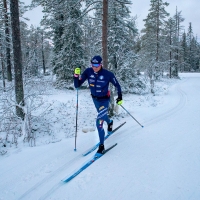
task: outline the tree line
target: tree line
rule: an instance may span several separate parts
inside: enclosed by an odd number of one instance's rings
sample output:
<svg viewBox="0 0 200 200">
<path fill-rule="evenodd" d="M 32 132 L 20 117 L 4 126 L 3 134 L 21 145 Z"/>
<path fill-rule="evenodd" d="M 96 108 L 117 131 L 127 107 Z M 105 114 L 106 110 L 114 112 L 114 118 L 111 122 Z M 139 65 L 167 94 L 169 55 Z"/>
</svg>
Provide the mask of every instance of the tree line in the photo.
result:
<svg viewBox="0 0 200 200">
<path fill-rule="evenodd" d="M 51 74 L 56 75 L 56 87 L 64 86 L 70 89 L 73 84 L 72 76 L 75 67 L 80 66 L 83 70 L 90 65 L 90 58 L 94 55 L 98 54 L 103 56 L 103 66 L 108 69 L 114 72 L 121 84 L 124 92 L 138 93 L 145 89 L 148 81 L 151 86 L 151 92 L 154 93 L 154 82 L 163 77 L 166 72 L 169 78 L 179 78 L 179 72 L 184 72 L 199 71 L 200 51 L 200 45 L 197 38 L 193 32 L 192 21 L 186 30 L 183 26 L 184 18 L 176 6 L 173 17 L 165 10 L 169 4 L 160 0 L 150 0 L 150 8 L 144 21 L 144 28 L 140 31 L 136 27 L 137 16 L 133 17 L 130 10 L 131 0 L 109 0 L 32 0 L 31 5 L 26 6 L 18 0 L 0 0 L 0 78 L 2 82 L 1 90 L 3 95 L 8 91 L 14 93 L 13 104 L 16 109 L 16 116 L 23 120 L 28 111 L 24 107 L 28 98 L 31 86 L 33 80 L 43 80 L 44 76 Z M 38 6 L 42 6 L 44 15 L 40 27 L 28 26 L 26 20 L 23 16 L 25 12 Z M 146 78 L 142 79 L 140 75 L 140 71 L 144 72 Z M 114 95 L 114 88 L 112 92 Z"/>
</svg>

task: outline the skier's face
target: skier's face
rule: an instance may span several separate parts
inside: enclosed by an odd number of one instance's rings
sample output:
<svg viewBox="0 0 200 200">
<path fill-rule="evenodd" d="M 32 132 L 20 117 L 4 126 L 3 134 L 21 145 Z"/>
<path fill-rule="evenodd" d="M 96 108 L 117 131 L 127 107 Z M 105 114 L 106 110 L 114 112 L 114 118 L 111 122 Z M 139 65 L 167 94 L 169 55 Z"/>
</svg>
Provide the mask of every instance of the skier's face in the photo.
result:
<svg viewBox="0 0 200 200">
<path fill-rule="evenodd" d="M 102 64 L 98 65 L 100 66 L 93 66 L 92 64 L 92 68 L 94 72 L 98 72 L 101 68 Z"/>
</svg>

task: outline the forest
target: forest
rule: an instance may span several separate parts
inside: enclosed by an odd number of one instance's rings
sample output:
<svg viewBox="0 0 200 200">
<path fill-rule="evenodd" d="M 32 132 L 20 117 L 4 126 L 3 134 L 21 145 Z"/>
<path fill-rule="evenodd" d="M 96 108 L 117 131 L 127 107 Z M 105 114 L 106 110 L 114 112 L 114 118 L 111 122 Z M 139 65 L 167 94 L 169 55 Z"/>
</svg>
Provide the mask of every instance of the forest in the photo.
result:
<svg viewBox="0 0 200 200">
<path fill-rule="evenodd" d="M 40 118 L 34 116 L 34 112 L 39 108 L 43 107 L 43 111 L 39 116 L 44 116 L 49 110 L 52 105 L 46 105 L 41 95 L 51 94 L 51 88 L 70 90 L 74 90 L 73 81 L 73 75 L 75 67 L 79 67 L 83 70 L 90 66 L 90 59 L 95 55 L 102 55 L 103 59 L 103 66 L 114 73 L 121 84 L 123 93 L 137 94 L 142 95 L 148 93 L 154 95 L 156 92 L 156 83 L 165 79 L 178 79 L 181 72 L 199 72 L 200 60 L 200 44 L 197 37 L 193 31 L 192 22 L 188 23 L 188 27 L 183 27 L 184 17 L 178 7 L 174 8 L 175 12 L 172 16 L 166 11 L 166 7 L 170 4 L 161 0 L 149 0 L 149 11 L 144 21 L 144 27 L 140 32 L 136 25 L 137 17 L 131 16 L 130 6 L 133 2 L 129 0 L 122 1 L 118 0 L 32 0 L 31 5 L 27 6 L 18 0 L 1 0 L 0 5 L 0 96 L 0 140 L 4 145 L 11 139 L 13 143 L 17 145 L 18 137 L 24 134 L 24 140 L 34 145 L 35 136 L 33 123 L 40 121 Z M 38 6 L 42 6 L 44 15 L 39 27 L 29 26 L 25 23 L 29 20 L 23 17 L 24 13 Z M 111 88 L 112 96 L 114 96 L 114 88 Z M 87 88 L 87 83 L 83 88 Z"/>
</svg>

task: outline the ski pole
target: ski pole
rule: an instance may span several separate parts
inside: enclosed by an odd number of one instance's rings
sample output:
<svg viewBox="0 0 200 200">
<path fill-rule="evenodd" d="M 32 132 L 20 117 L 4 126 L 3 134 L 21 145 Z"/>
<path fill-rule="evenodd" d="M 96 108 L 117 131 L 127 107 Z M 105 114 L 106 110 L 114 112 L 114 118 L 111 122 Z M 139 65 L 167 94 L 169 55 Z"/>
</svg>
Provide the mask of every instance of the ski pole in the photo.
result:
<svg viewBox="0 0 200 200">
<path fill-rule="evenodd" d="M 121 105 L 120 106 L 133 118 L 143 129 L 144 126 L 139 123 L 127 110 Z"/>
<path fill-rule="evenodd" d="M 77 92 L 77 97 L 76 110 L 76 125 L 75 138 L 75 146 L 74 151 L 76 151 L 76 147 L 77 133 L 77 129 L 78 123 L 77 125 L 78 117 L 78 88 L 76 88 Z"/>
<path fill-rule="evenodd" d="M 76 110 L 76 125 L 75 138 L 75 146 L 74 151 L 76 151 L 76 146 L 77 136 L 78 126 L 78 122 L 77 124 L 78 120 L 78 89 L 80 88 L 76 88 L 77 92 L 77 97 Z M 77 67 L 80 68 L 81 71 L 81 66 Z M 80 76 L 80 73 L 79 74 Z"/>
</svg>

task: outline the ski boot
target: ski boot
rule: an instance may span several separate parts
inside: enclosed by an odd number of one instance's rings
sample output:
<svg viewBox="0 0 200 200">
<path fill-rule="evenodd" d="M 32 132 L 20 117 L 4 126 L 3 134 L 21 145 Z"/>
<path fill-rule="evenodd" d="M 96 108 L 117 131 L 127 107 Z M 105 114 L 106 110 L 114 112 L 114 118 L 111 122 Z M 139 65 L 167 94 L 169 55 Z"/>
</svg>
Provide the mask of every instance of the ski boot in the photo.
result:
<svg viewBox="0 0 200 200">
<path fill-rule="evenodd" d="M 105 149 L 103 144 L 101 144 L 100 143 L 99 148 L 96 154 L 95 153 L 95 157 L 101 157 L 104 153 Z"/>
</svg>

